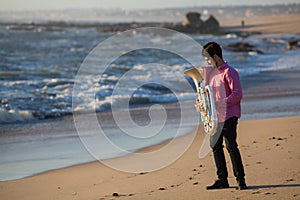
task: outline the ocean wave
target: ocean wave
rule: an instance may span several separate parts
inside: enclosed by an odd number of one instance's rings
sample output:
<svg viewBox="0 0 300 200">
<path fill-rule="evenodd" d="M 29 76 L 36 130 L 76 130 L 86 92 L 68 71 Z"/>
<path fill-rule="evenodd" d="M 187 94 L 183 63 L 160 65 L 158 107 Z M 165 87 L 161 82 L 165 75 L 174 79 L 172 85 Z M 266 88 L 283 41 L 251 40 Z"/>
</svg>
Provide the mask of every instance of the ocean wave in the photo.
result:
<svg viewBox="0 0 300 200">
<path fill-rule="evenodd" d="M 0 124 L 14 123 L 16 122 L 20 123 L 32 121 L 36 119 L 33 115 L 32 112 L 25 110 L 12 110 L 14 109 L 7 110 L 3 108 L 0 107 Z"/>
<path fill-rule="evenodd" d="M 161 104 L 194 99 L 195 95 L 191 88 L 187 88 L 186 80 L 190 82 L 190 86 L 194 86 L 191 79 L 179 79 L 185 69 L 192 67 L 190 63 L 174 53 L 161 50 L 147 48 L 129 52 L 119 52 L 118 44 L 113 43 L 107 47 L 107 57 L 99 55 L 93 57 L 89 67 L 85 73 L 87 77 L 81 77 L 88 83 L 80 82 L 79 100 L 84 100 L 86 94 L 95 96 L 94 101 L 72 108 L 72 94 L 74 83 L 81 80 L 75 81 L 77 71 L 91 49 L 109 36 L 94 29 L 88 30 L 73 28 L 65 32 L 46 32 L 18 31 L 8 30 L 0 26 L 0 46 L 4 47 L 0 51 L 0 80 L 0 100 L 8 99 L 4 106 L 0 101 L 1 113 L 0 123 L 25 123 L 29 121 L 60 117 L 66 115 L 72 114 L 73 110 L 77 112 L 101 112 L 110 111 L 117 102 L 129 102 L 129 107 L 136 107 L 154 104 Z M 206 35 L 190 35 L 194 40 L 201 44 L 214 40 L 225 46 L 226 44 L 243 41 L 254 45 L 265 53 L 261 54 L 245 52 L 234 52 L 224 49 L 224 56 L 231 66 L 235 67 L 239 71 L 241 78 L 261 73 L 266 71 L 285 70 L 293 70 L 300 66 L 299 55 L 299 49 L 288 52 L 285 48 L 286 42 L 293 38 L 300 38 L 296 35 L 282 35 L 269 37 L 253 36 L 246 38 L 241 38 L 233 34 L 220 36 Z M 147 45 L 149 40 L 172 47 L 173 49 L 184 47 L 184 41 L 175 35 L 166 35 L 153 39 L 151 35 L 143 34 L 135 34 L 136 42 Z M 100 66 L 96 63 L 103 60 L 109 62 L 110 53 L 115 55 L 116 51 L 122 55 L 107 66 Z M 183 48 L 184 53 L 198 59 L 201 53 L 192 48 Z M 48 26 L 55 26 L 49 22 Z M 88 87 L 91 83 L 94 87 Z"/>
<path fill-rule="evenodd" d="M 299 51 L 292 51 L 287 53 L 286 53 L 284 57 L 281 57 L 274 61 L 264 64 L 267 66 L 261 71 L 273 71 L 286 70 L 299 69 L 300 65 Z"/>
</svg>

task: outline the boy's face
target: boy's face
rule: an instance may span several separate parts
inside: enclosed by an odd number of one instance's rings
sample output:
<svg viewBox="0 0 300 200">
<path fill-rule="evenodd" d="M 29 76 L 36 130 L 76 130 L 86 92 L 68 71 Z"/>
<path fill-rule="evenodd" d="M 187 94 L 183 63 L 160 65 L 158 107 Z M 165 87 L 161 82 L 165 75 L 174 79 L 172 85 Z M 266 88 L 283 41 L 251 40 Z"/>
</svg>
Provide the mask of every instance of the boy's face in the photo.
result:
<svg viewBox="0 0 300 200">
<path fill-rule="evenodd" d="M 215 61 L 212 57 L 208 56 L 209 57 L 205 57 L 205 59 L 208 65 L 212 66 L 214 68 L 218 67 L 216 66 L 216 62 Z"/>
</svg>

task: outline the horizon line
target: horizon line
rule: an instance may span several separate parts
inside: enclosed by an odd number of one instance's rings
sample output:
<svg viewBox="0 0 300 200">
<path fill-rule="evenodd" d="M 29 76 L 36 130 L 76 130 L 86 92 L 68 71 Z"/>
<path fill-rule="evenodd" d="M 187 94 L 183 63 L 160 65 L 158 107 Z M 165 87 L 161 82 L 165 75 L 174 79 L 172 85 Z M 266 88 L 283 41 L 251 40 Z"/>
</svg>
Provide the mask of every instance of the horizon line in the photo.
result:
<svg viewBox="0 0 300 200">
<path fill-rule="evenodd" d="M 161 10 L 183 9 L 196 8 L 202 8 L 200 7 L 209 8 L 217 8 L 222 7 L 226 8 L 231 7 L 257 7 L 266 6 L 264 7 L 273 6 L 283 6 L 296 5 L 300 5 L 300 2 L 295 2 L 293 3 L 275 3 L 255 4 L 249 4 L 229 5 L 205 5 L 199 6 L 201 5 L 189 6 L 181 6 L 167 7 L 147 8 L 125 8 L 115 7 L 105 8 L 97 7 L 93 7 L 87 8 L 89 7 L 81 8 L 77 7 L 61 8 L 37 8 L 29 9 L 31 8 L 23 9 L 1 9 L 0 7 L 0 12 L 18 12 L 47 11 L 53 11 L 74 10 L 118 10 L 123 11 L 121 10 L 132 11 Z"/>
</svg>

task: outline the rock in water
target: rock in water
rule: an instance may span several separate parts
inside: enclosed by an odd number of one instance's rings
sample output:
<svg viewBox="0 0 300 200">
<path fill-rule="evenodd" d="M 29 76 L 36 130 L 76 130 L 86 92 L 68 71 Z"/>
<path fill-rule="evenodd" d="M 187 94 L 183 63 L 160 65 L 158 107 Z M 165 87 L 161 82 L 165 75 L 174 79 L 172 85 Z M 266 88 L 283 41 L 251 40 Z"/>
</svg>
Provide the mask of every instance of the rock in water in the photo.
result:
<svg viewBox="0 0 300 200">
<path fill-rule="evenodd" d="M 201 14 L 197 12 L 190 12 L 186 14 L 187 22 L 186 26 L 187 25 L 194 27 L 200 27 L 203 23 L 203 22 L 200 17 L 201 17 Z"/>
</svg>

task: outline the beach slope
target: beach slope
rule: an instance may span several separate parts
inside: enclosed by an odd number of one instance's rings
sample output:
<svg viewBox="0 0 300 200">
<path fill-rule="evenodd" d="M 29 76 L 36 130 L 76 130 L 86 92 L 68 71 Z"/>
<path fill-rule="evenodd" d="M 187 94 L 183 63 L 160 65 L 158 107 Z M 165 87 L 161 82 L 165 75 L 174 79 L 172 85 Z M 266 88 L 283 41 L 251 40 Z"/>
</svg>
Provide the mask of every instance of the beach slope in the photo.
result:
<svg viewBox="0 0 300 200">
<path fill-rule="evenodd" d="M 27 199 L 55 199 L 59 200 L 78 199 L 113 199 L 117 198 L 124 199 L 296 199 L 300 198 L 300 175 L 298 166 L 300 162 L 300 152 L 298 146 L 300 139 L 299 131 L 300 129 L 300 116 L 293 117 L 246 121 L 240 121 L 238 127 L 238 140 L 245 167 L 246 174 L 246 178 L 249 189 L 244 191 L 235 190 L 236 184 L 232 171 L 230 160 L 226 151 L 228 163 L 230 188 L 228 189 L 213 191 L 208 191 L 204 188 L 215 180 L 215 169 L 211 154 L 200 160 L 198 157 L 198 152 L 203 139 L 204 133 L 201 126 L 198 130 L 196 138 L 190 148 L 173 164 L 155 172 L 134 174 L 120 172 L 109 168 L 97 162 L 65 168 L 18 180 L 3 182 L 0 183 L 0 196 L 2 200 Z M 142 151 L 151 151 L 161 148 L 164 144 L 160 144 Z M 175 139 L 180 143 L 184 137 Z M 116 158 L 118 159 L 126 159 L 126 157 Z"/>
</svg>

